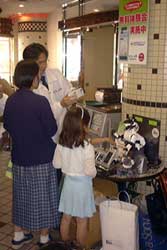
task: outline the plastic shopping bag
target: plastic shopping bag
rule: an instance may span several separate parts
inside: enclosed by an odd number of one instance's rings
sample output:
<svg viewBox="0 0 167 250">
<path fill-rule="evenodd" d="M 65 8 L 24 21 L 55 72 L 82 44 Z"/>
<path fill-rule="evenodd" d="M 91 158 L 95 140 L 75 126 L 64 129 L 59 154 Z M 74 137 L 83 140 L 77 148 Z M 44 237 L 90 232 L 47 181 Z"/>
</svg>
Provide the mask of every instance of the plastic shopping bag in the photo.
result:
<svg viewBox="0 0 167 250">
<path fill-rule="evenodd" d="M 102 238 L 103 250 L 138 250 L 139 248 L 139 237 L 138 214 L 138 210 L 137 206 L 132 204 L 117 200 L 109 200 L 102 202 L 100 205 L 100 218 L 101 222 Z"/>
</svg>

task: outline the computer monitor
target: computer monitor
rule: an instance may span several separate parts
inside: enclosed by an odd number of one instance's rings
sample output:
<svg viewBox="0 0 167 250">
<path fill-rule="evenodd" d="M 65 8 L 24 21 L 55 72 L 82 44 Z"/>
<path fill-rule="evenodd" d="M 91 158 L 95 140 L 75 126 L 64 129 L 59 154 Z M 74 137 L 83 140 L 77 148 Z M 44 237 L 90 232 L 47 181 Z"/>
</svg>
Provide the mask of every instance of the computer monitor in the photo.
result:
<svg viewBox="0 0 167 250">
<path fill-rule="evenodd" d="M 98 109 L 98 110 L 93 107 L 91 107 L 87 106 L 86 108 L 88 111 L 90 115 L 89 130 L 90 128 L 89 135 L 92 137 L 110 137 L 113 131 L 117 130 L 118 125 L 120 121 L 121 115 L 121 113 L 119 112 L 105 112 L 102 110 Z"/>
<path fill-rule="evenodd" d="M 104 120 L 104 116 L 103 113 L 93 112 L 92 117 L 90 123 L 90 129 L 91 133 L 92 133 L 98 136 L 101 136 L 101 131 L 103 126 L 104 128 L 103 124 Z"/>
</svg>

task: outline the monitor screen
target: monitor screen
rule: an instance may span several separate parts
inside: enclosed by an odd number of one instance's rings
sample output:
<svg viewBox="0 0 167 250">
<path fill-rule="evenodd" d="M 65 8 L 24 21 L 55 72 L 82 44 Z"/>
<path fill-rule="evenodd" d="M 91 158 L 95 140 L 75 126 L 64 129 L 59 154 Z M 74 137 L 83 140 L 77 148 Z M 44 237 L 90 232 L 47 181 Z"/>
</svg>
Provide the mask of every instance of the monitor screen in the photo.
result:
<svg viewBox="0 0 167 250">
<path fill-rule="evenodd" d="M 94 112 L 92 116 L 92 119 L 90 124 L 90 128 L 92 132 L 98 135 L 100 134 L 102 126 L 103 120 L 103 115 L 100 113 L 98 113 Z"/>
</svg>

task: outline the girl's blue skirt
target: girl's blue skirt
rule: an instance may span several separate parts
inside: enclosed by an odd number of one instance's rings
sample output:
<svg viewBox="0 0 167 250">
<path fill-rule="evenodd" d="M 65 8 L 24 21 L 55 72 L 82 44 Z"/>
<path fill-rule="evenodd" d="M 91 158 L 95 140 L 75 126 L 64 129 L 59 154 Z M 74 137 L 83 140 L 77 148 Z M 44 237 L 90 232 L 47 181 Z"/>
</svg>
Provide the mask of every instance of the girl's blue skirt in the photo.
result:
<svg viewBox="0 0 167 250">
<path fill-rule="evenodd" d="M 84 218 L 87 217 L 92 217 L 93 215 L 96 211 L 93 192 L 92 182 L 92 178 L 88 176 L 67 176 L 66 174 L 64 181 L 63 187 L 62 189 L 59 207 L 59 211 L 71 216 L 76 217 Z"/>
</svg>

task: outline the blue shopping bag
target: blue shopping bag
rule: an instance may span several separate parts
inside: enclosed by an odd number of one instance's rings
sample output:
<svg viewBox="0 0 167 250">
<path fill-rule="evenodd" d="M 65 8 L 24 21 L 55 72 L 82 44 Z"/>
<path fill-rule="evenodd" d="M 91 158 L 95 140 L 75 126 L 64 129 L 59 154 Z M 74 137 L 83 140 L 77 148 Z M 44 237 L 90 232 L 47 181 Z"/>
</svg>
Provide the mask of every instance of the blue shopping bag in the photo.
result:
<svg viewBox="0 0 167 250">
<path fill-rule="evenodd" d="M 145 214 L 140 211 L 139 212 L 139 236 L 140 250 L 166 250 L 167 248 L 167 235 L 159 235 L 152 231 L 151 220 L 150 222 L 149 215 L 147 214 Z"/>
</svg>

